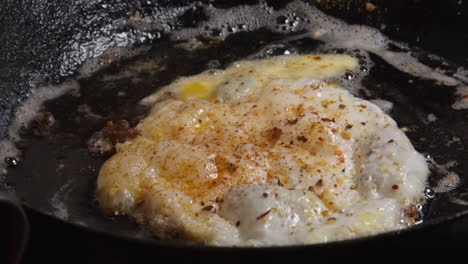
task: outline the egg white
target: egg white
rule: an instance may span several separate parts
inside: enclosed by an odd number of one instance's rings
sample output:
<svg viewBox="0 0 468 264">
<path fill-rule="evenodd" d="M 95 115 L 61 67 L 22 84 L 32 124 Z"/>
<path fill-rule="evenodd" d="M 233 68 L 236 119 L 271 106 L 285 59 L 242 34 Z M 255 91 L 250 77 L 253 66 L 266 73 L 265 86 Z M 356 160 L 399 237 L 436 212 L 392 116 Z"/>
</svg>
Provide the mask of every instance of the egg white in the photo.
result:
<svg viewBox="0 0 468 264">
<path fill-rule="evenodd" d="M 237 62 L 225 70 L 212 71 L 179 79 L 143 101 L 154 106 L 152 112 L 137 126 L 140 136 L 117 146 L 117 153 L 103 164 L 98 179 L 97 194 L 103 208 L 112 212 L 129 215 L 138 222 L 151 228 L 157 236 L 164 238 L 179 236 L 206 244 L 219 245 L 255 246 L 317 243 L 351 238 L 399 229 L 414 224 L 414 216 L 404 213 L 421 200 L 428 174 L 427 164 L 392 118 L 384 113 L 378 106 L 353 96 L 345 89 L 325 80 L 357 69 L 357 59 L 344 55 L 307 55 L 280 57 L 272 59 Z"/>
</svg>

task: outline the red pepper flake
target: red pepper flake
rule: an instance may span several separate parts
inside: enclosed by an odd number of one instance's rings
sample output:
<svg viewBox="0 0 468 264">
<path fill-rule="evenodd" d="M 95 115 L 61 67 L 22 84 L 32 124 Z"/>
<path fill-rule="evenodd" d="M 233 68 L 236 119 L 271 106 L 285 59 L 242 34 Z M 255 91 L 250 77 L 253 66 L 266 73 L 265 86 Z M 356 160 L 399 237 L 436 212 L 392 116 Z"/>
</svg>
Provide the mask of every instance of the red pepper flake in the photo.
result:
<svg viewBox="0 0 468 264">
<path fill-rule="evenodd" d="M 284 186 L 284 185 L 279 178 L 278 180 L 277 178 L 277 182 L 278 186 Z"/>
<path fill-rule="evenodd" d="M 333 119 L 325 118 L 320 119 L 325 122 L 335 122 L 335 120 Z"/>
<path fill-rule="evenodd" d="M 350 125 L 346 125 L 345 129 L 348 130 L 352 128 L 353 126 L 349 124 Z"/>
<path fill-rule="evenodd" d="M 268 215 L 271 211 L 271 209 L 270 209 L 265 212 L 256 217 L 257 220 L 259 220 L 263 218 Z"/>
<path fill-rule="evenodd" d="M 321 141 L 322 141 L 326 140 L 322 137 L 319 137 L 317 138 Z"/>
<path fill-rule="evenodd" d="M 392 139 L 387 142 L 390 143 L 396 142 Z"/>
<path fill-rule="evenodd" d="M 392 184 L 392 189 L 395 190 L 396 190 L 400 187 L 396 184 L 394 184 L 393 186 Z"/>
<path fill-rule="evenodd" d="M 314 60 L 321 60 L 322 59 L 321 56 L 314 56 L 314 58 L 313 56 Z"/>
<path fill-rule="evenodd" d="M 341 109 L 345 109 L 346 107 L 346 105 L 342 104 L 340 104 L 339 107 Z"/>
<path fill-rule="evenodd" d="M 352 184 L 350 188 L 351 190 L 355 190 L 359 187 L 358 186 L 354 184 L 353 185 Z"/>
<path fill-rule="evenodd" d="M 238 227 L 240 226 L 240 221 L 239 220 L 235 223 L 236 227 Z"/>
<path fill-rule="evenodd" d="M 224 201 L 224 199 L 222 198 L 217 197 L 215 200 L 216 203 L 223 203 Z"/>
<path fill-rule="evenodd" d="M 298 118 L 297 118 L 293 120 L 287 120 L 287 124 L 292 125 L 296 124 L 298 122 Z"/>
<path fill-rule="evenodd" d="M 342 157 L 340 158 L 339 159 L 340 163 L 344 163 L 345 161 L 346 160 Z"/>
<path fill-rule="evenodd" d="M 327 210 L 325 210 L 321 212 L 322 215 L 326 217 L 330 216 L 329 215 L 329 211 Z"/>
<path fill-rule="evenodd" d="M 308 141 L 308 139 L 304 136 L 300 135 L 302 136 L 298 136 L 297 139 L 299 141 L 304 142 L 304 143 Z"/>
<path fill-rule="evenodd" d="M 261 195 L 265 198 L 269 197 L 268 196 L 268 193 L 264 193 Z"/>
<path fill-rule="evenodd" d="M 361 103 L 360 107 L 365 109 L 366 107 L 367 109 L 367 106 L 362 104 Z"/>
<path fill-rule="evenodd" d="M 337 129 L 333 128 L 331 130 L 333 133 L 337 133 Z"/>
<path fill-rule="evenodd" d="M 322 187 L 323 185 L 323 181 L 324 180 L 320 179 L 316 182 L 316 186 L 318 187 Z"/>
<path fill-rule="evenodd" d="M 215 206 L 211 205 L 208 205 L 204 207 L 203 206 L 202 211 L 209 211 L 215 213 L 216 211 L 216 210 Z"/>
<path fill-rule="evenodd" d="M 283 132 L 282 131 L 280 128 L 275 127 L 267 131 L 267 137 L 271 140 L 269 141 L 275 142 L 280 138 Z"/>
<path fill-rule="evenodd" d="M 309 186 L 308 188 L 308 192 L 309 191 L 313 192 L 314 190 L 313 186 Z"/>
<path fill-rule="evenodd" d="M 234 172 L 237 170 L 237 165 L 236 165 L 232 163 L 229 162 L 225 164 L 226 169 L 227 169 L 231 172 L 233 173 Z"/>
<path fill-rule="evenodd" d="M 468 98 L 468 94 L 464 94 L 466 95 L 463 95 L 463 98 Z"/>
</svg>

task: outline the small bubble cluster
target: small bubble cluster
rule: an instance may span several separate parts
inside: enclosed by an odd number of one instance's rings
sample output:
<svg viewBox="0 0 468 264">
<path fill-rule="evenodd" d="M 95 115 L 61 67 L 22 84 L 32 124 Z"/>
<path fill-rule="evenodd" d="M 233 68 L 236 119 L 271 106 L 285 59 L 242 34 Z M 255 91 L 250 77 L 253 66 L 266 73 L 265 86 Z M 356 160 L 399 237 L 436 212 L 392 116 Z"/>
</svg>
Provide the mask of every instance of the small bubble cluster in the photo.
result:
<svg viewBox="0 0 468 264">
<path fill-rule="evenodd" d="M 277 24 L 275 27 L 276 30 L 282 31 L 287 33 L 291 32 L 295 32 L 300 30 L 303 29 L 305 23 L 309 22 L 309 20 L 303 16 L 299 16 L 294 13 L 289 13 L 291 14 L 281 15 L 276 18 L 276 22 Z"/>
<path fill-rule="evenodd" d="M 296 48 L 291 45 L 287 43 L 273 43 L 265 46 L 259 51 L 255 54 L 254 58 L 262 58 L 275 56 L 288 55 L 296 54 L 298 53 Z"/>
</svg>

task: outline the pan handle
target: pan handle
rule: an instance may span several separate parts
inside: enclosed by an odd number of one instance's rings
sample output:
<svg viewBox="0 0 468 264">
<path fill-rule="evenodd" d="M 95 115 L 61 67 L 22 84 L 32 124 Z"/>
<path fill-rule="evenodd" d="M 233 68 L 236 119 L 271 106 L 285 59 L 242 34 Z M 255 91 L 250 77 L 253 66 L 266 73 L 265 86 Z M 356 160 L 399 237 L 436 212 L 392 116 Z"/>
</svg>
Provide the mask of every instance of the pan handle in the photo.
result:
<svg viewBox="0 0 468 264">
<path fill-rule="evenodd" d="M 27 244 L 29 236 L 29 223 L 20 201 L 10 192 L 0 185 L 0 263 L 13 264 L 19 264 Z"/>
</svg>

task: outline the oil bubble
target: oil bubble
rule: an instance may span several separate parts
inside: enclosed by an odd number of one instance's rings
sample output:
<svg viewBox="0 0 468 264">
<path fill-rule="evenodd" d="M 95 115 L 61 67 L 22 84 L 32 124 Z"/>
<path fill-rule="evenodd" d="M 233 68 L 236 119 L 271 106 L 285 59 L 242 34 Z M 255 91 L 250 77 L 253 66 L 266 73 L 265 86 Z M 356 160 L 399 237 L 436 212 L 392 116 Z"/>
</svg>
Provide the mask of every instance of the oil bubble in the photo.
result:
<svg viewBox="0 0 468 264">
<path fill-rule="evenodd" d="M 13 157 L 8 157 L 4 159 L 4 161 L 5 165 L 9 168 L 13 168 L 18 166 L 19 164 L 19 160 L 17 158 Z"/>
</svg>

